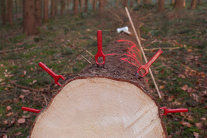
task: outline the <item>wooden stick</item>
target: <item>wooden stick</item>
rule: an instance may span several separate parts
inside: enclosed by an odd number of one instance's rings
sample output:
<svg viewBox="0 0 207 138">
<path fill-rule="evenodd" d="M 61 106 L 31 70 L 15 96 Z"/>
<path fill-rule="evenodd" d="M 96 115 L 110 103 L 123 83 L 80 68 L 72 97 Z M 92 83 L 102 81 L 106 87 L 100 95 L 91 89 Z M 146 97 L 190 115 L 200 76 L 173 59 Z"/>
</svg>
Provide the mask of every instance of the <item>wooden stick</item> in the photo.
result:
<svg viewBox="0 0 207 138">
<path fill-rule="evenodd" d="M 161 49 L 171 50 L 180 49 L 182 47 L 165 47 Z M 154 48 L 150 49 L 143 49 L 146 51 L 150 51 L 159 50 L 161 48 Z"/>
<path fill-rule="evenodd" d="M 137 34 L 134 24 L 132 20 L 129 12 L 127 7 L 125 7 L 126 12 L 130 21 L 132 27 L 137 41 L 143 55 L 145 61 L 147 64 L 148 61 L 146 57 L 145 53 L 141 44 L 141 42 Z M 154 84 L 160 99 L 162 98 L 162 97 L 159 90 L 158 86 L 156 82 L 153 74 L 150 68 L 149 67 L 149 71 Z"/>
<path fill-rule="evenodd" d="M 81 56 L 82 58 L 86 60 L 89 64 L 92 64 L 87 58 L 82 55 Z"/>
</svg>

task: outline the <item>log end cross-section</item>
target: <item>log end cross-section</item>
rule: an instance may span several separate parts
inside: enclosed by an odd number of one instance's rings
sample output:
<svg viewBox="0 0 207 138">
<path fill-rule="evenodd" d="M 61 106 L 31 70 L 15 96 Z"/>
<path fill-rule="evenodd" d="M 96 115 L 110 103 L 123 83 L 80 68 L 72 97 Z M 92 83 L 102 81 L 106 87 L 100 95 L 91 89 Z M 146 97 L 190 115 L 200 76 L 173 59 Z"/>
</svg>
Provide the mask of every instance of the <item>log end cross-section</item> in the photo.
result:
<svg viewBox="0 0 207 138">
<path fill-rule="evenodd" d="M 31 133 L 31 138 L 69 138 L 67 137 L 76 138 L 161 138 L 166 137 L 165 130 L 160 119 L 158 107 L 151 97 L 147 95 L 144 91 L 134 84 L 129 82 L 101 77 L 92 77 L 88 78 L 81 78 L 71 81 L 63 87 L 63 88 L 54 98 L 49 105 L 37 118 Z"/>
</svg>

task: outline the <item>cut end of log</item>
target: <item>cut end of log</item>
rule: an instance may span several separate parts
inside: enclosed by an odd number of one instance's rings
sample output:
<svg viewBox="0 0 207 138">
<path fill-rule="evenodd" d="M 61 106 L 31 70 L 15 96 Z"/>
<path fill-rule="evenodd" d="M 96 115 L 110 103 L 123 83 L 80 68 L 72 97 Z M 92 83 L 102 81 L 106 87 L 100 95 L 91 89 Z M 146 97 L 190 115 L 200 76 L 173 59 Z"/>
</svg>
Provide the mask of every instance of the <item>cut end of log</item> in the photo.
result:
<svg viewBox="0 0 207 138">
<path fill-rule="evenodd" d="M 31 133 L 31 138 L 63 138 L 61 137 L 86 138 L 129 138 L 161 138 L 166 137 L 165 130 L 159 115 L 159 108 L 151 98 L 151 97 L 144 93 L 144 91 L 137 86 L 129 82 L 99 77 L 88 78 L 76 79 L 68 83 L 54 98 L 49 105 L 38 117 L 34 125 L 34 127 Z"/>
</svg>

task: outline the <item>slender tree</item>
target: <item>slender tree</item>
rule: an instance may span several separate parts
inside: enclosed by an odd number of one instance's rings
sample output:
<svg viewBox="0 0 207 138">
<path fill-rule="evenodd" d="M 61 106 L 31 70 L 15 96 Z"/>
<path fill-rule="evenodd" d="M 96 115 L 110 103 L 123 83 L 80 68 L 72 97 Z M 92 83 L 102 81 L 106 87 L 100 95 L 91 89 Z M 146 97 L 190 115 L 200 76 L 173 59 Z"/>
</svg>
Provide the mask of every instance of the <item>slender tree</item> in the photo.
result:
<svg viewBox="0 0 207 138">
<path fill-rule="evenodd" d="M 137 4 L 141 4 L 141 0 L 137 0 Z"/>
<path fill-rule="evenodd" d="M 55 11 L 55 0 L 51 0 L 51 17 L 54 18 L 56 14 Z"/>
<path fill-rule="evenodd" d="M 65 0 L 62 0 L 60 1 L 61 5 L 61 13 L 60 11 L 61 15 L 64 15 L 66 3 L 65 4 Z"/>
<path fill-rule="evenodd" d="M 102 15 L 104 6 L 104 1 L 103 0 L 99 0 L 99 14 Z"/>
<path fill-rule="evenodd" d="M 130 0 L 130 8 L 133 8 L 134 2 L 134 0 Z"/>
<path fill-rule="evenodd" d="M 198 4 L 199 6 L 202 2 L 202 0 L 198 0 Z"/>
<path fill-rule="evenodd" d="M 23 0 L 23 32 L 27 35 L 34 35 L 38 33 L 37 27 L 35 23 L 36 22 L 35 19 L 35 0 Z"/>
<path fill-rule="evenodd" d="M 44 22 L 48 22 L 48 0 L 44 0 Z"/>
<path fill-rule="evenodd" d="M 88 12 L 88 0 L 85 0 L 85 10 L 83 11 Z"/>
<path fill-rule="evenodd" d="M 146 4 L 152 4 L 152 0 L 143 0 L 143 3 Z"/>
<path fill-rule="evenodd" d="M 5 0 L 1 0 L 1 11 L 2 19 L 2 23 L 5 24 L 6 22 L 6 9 Z"/>
<path fill-rule="evenodd" d="M 13 8 L 13 0 L 7 0 L 7 20 L 9 24 L 13 24 L 13 10 L 12 12 Z"/>
<path fill-rule="evenodd" d="M 125 7 L 128 7 L 128 0 L 123 0 L 122 4 L 124 8 Z"/>
<path fill-rule="evenodd" d="M 175 9 L 176 9 L 180 10 L 184 8 L 185 8 L 184 5 L 185 0 L 176 0 L 175 3 L 175 7 L 174 5 Z"/>
<path fill-rule="evenodd" d="M 83 7 L 83 3 L 84 1 L 83 0 L 79 0 L 79 7 L 81 13 L 83 10 L 82 11 Z"/>
<path fill-rule="evenodd" d="M 165 0 L 158 0 L 158 12 L 160 12 L 164 11 Z"/>
<path fill-rule="evenodd" d="M 195 9 L 197 4 L 197 0 L 192 0 L 191 5 L 191 9 Z"/>
<path fill-rule="evenodd" d="M 96 9 L 97 0 L 93 0 L 93 10 L 95 13 Z"/>
<path fill-rule="evenodd" d="M 171 0 L 171 4 L 174 5 L 175 4 L 175 0 Z"/>
<path fill-rule="evenodd" d="M 74 15 L 78 15 L 78 10 L 79 0 L 73 0 L 73 9 Z"/>
<path fill-rule="evenodd" d="M 40 27 L 42 24 L 42 1 L 40 0 L 35 0 L 35 18 L 37 27 Z"/>
</svg>

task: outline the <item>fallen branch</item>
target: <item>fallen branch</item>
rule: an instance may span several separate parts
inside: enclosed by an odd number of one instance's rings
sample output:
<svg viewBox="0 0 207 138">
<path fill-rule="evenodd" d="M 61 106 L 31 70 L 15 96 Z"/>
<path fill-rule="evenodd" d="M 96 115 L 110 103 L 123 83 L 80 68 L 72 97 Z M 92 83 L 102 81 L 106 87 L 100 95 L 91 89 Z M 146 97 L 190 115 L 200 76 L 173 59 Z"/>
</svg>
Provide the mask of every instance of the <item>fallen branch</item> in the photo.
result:
<svg viewBox="0 0 207 138">
<path fill-rule="evenodd" d="M 180 49 L 182 47 L 166 47 L 161 49 L 170 50 Z M 146 51 L 150 51 L 159 50 L 161 48 L 154 48 L 150 49 L 143 49 Z"/>
<path fill-rule="evenodd" d="M 30 88 L 25 86 L 19 85 L 14 82 L 12 82 L 10 81 L 11 84 L 19 88 L 32 91 L 35 92 L 39 92 L 39 90 Z"/>
<path fill-rule="evenodd" d="M 5 50 L 0 51 L 0 54 L 5 53 L 14 52 L 19 51 L 25 49 L 23 48 L 15 48 L 17 49 Z"/>
</svg>

